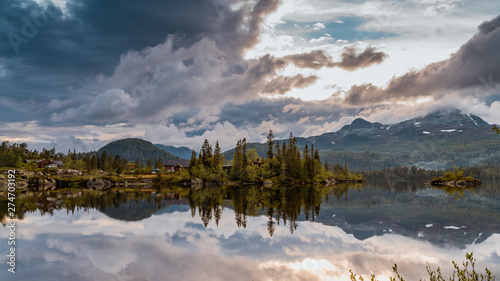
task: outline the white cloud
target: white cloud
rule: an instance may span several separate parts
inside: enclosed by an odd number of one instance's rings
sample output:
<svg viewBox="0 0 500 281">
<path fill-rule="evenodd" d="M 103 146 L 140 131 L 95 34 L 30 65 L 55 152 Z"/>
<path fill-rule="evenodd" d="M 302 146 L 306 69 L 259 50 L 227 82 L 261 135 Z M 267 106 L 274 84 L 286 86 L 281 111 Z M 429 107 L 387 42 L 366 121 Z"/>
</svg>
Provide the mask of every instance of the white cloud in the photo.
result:
<svg viewBox="0 0 500 281">
<path fill-rule="evenodd" d="M 313 44 L 323 44 L 329 42 L 334 42 L 334 38 L 333 38 L 329 36 L 322 36 L 322 37 L 310 39 L 309 42 Z"/>
<path fill-rule="evenodd" d="M 305 131 L 300 135 L 302 137 L 315 136 L 330 132 L 334 132 L 339 130 L 340 129 L 345 125 L 347 125 L 351 123 L 354 119 L 354 117 L 350 116 L 346 117 L 341 117 L 339 121 L 328 122 L 324 122 L 323 125 L 311 125 L 307 126 Z"/>
<path fill-rule="evenodd" d="M 349 89 L 353 85 L 358 85 L 364 83 L 371 83 L 378 86 L 384 86 L 392 77 L 404 74 L 413 69 L 419 69 L 430 63 L 446 59 L 477 32 L 477 26 L 494 15 L 491 9 L 476 9 L 472 11 L 465 6 L 454 0 L 416 0 L 412 2 L 384 1 L 371 1 L 359 3 L 317 0 L 308 1 L 300 0 L 291 0 L 283 3 L 273 15 L 265 21 L 269 28 L 265 30 L 261 41 L 251 53 L 253 57 L 262 55 L 266 52 L 267 38 L 285 34 L 293 38 L 294 45 L 286 48 L 286 54 L 308 51 L 314 48 L 320 48 L 333 57 L 338 58 L 343 50 L 337 46 L 351 43 L 371 45 L 388 54 L 388 58 L 381 64 L 351 72 L 334 69 L 319 69 L 315 74 L 320 76 L 315 85 L 322 85 L 334 83 L 345 90 Z M 362 20 L 354 39 L 335 34 L 334 30 L 328 30 L 329 35 L 309 39 L 305 34 L 280 29 L 282 23 L 290 21 L 309 24 L 335 21 L 342 22 L 341 17 L 356 17 Z M 295 89 L 290 92 L 289 96 L 298 97 L 305 100 L 324 99 L 333 93 L 313 86 L 305 90 Z M 425 14 L 428 7 L 434 7 L 441 10 L 440 15 L 430 17 Z M 388 33 L 388 37 L 378 38 L 372 38 L 372 32 L 383 32 Z M 280 49 L 275 51 L 280 54 Z"/>
<path fill-rule="evenodd" d="M 320 22 L 316 23 L 313 25 L 313 29 L 316 30 L 326 29 L 325 28 L 327 27 L 322 23 L 318 23 Z"/>
</svg>

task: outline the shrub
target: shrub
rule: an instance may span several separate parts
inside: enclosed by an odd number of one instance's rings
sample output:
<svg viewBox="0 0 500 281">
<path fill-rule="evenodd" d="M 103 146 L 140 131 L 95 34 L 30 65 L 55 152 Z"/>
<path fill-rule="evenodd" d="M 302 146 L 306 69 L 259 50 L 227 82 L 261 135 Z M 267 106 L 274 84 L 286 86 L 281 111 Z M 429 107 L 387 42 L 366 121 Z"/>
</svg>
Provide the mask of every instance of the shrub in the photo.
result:
<svg viewBox="0 0 500 281">
<path fill-rule="evenodd" d="M 479 273 L 475 271 L 475 265 L 476 259 L 473 258 L 473 252 L 465 254 L 466 260 L 462 262 L 462 270 L 456 262 L 452 261 L 454 267 L 454 271 L 452 277 L 444 278 L 442 275 L 440 267 L 439 267 L 434 272 L 431 268 L 429 263 L 426 268 L 429 275 L 429 281 L 443 281 L 447 280 L 452 281 L 485 281 L 494 281 L 495 277 L 491 275 L 491 271 L 485 268 L 485 274 Z M 394 263 L 393 270 L 397 277 L 390 277 L 390 281 L 402 281 L 406 280 L 398 273 L 397 264 Z M 351 269 L 350 271 L 349 269 L 351 281 L 364 281 L 364 278 L 361 276 L 356 276 Z M 372 281 L 376 281 L 376 276 L 372 273 L 370 280 Z M 422 281 L 423 279 L 419 279 Z"/>
</svg>

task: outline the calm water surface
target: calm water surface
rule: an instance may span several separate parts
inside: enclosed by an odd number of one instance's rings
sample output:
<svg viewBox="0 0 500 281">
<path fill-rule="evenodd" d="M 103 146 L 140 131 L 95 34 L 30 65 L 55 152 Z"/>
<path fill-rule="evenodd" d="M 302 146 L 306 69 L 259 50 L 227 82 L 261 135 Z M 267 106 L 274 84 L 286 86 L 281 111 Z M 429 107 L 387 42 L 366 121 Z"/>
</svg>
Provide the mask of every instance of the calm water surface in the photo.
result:
<svg viewBox="0 0 500 281">
<path fill-rule="evenodd" d="M 196 191 L 181 189 L 161 189 L 141 191 L 75 192 L 63 191 L 41 194 L 27 194 L 17 199 L 18 213 L 16 274 L 8 273 L 6 261 L 8 229 L 0 226 L 1 280 L 285 280 L 349 280 L 349 268 L 359 274 L 377 274 L 380 280 L 386 280 L 392 271 L 391 267 L 396 262 L 401 273 L 411 281 L 426 276 L 426 261 L 435 269 L 439 264 L 445 273 L 450 273 L 451 260 L 462 261 L 466 252 L 473 251 L 480 269 L 489 268 L 500 279 L 500 183 L 488 183 L 473 191 L 442 190 L 426 187 L 420 183 L 380 184 L 371 183 L 363 185 L 347 185 L 332 187 L 310 186 L 262 188 L 258 187 L 238 187 L 208 188 Z M 0 201 L 2 211 L 6 210 L 6 200 Z"/>
</svg>

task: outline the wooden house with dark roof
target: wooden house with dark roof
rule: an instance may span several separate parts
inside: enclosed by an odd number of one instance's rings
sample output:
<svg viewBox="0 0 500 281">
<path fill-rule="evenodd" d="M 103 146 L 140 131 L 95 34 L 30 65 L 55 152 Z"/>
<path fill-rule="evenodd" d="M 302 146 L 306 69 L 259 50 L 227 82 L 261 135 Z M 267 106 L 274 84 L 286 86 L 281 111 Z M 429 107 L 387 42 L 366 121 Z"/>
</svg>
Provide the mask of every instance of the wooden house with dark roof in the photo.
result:
<svg viewBox="0 0 500 281">
<path fill-rule="evenodd" d="M 65 164 L 61 161 L 57 161 L 49 160 L 44 159 L 44 160 L 37 161 L 36 163 L 39 169 L 40 168 L 45 168 L 45 167 L 49 168 L 53 168 L 62 166 Z"/>
<path fill-rule="evenodd" d="M 176 160 L 169 160 L 164 163 L 165 171 L 168 172 L 181 171 L 190 169 L 189 168 L 189 164 L 190 160 L 182 159 L 178 159 Z"/>
</svg>

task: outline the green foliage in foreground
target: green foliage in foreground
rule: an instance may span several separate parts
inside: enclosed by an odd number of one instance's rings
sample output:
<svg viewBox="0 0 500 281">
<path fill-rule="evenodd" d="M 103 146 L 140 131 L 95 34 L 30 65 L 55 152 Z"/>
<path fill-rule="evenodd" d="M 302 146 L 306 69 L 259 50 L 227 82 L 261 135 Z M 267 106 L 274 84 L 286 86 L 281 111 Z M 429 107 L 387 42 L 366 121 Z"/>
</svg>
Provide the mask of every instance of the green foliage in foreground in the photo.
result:
<svg viewBox="0 0 500 281">
<path fill-rule="evenodd" d="M 463 269 L 456 262 L 452 261 L 454 267 L 454 271 L 452 276 L 447 278 L 442 276 L 440 266 L 435 271 L 431 269 L 429 263 L 426 268 L 429 275 L 429 281 L 447 281 L 445 280 L 454 281 L 480 281 L 478 280 L 494 281 L 495 277 L 491 273 L 489 269 L 485 268 L 485 274 L 479 273 L 475 271 L 475 265 L 476 259 L 473 258 L 473 252 L 465 254 L 466 260 L 462 262 Z M 403 281 L 407 280 L 400 275 L 398 271 L 397 264 L 394 263 L 393 270 L 397 277 L 390 277 L 390 281 Z M 356 276 L 351 269 L 350 271 L 349 269 L 351 281 L 364 281 L 364 278 L 361 276 Z M 376 276 L 372 273 L 370 280 L 372 281 L 376 281 Z M 419 279 L 422 281 L 423 279 Z"/>
</svg>

